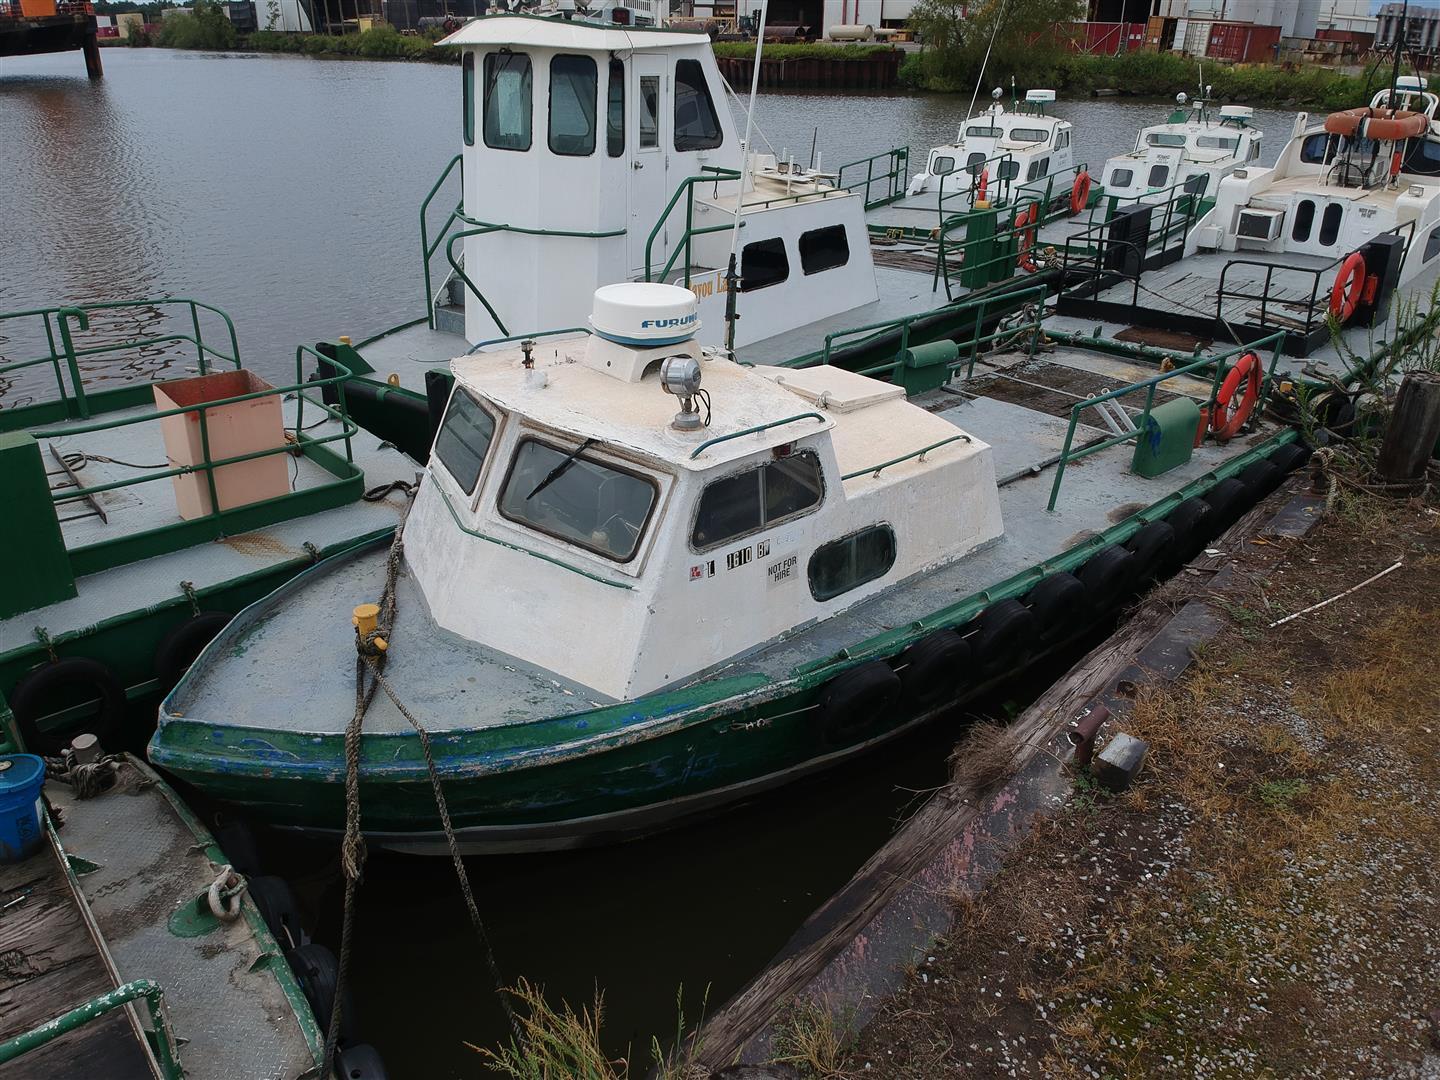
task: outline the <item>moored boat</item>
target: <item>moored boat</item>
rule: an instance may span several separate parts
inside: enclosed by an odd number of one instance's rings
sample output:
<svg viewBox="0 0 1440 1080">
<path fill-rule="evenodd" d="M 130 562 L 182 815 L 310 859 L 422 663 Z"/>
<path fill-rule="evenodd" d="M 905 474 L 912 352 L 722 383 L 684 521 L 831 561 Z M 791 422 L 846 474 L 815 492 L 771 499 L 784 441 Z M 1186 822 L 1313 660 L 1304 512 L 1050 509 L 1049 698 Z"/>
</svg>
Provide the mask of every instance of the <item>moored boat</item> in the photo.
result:
<svg viewBox="0 0 1440 1080">
<path fill-rule="evenodd" d="M 1107 160 L 1102 179 L 1107 193 L 1122 198 L 1138 197 L 1147 202 L 1164 202 L 1174 190 L 1213 200 L 1220 180 L 1242 167 L 1258 163 L 1262 150 L 1263 131 L 1253 125 L 1253 107 L 1238 105 L 1215 106 L 1201 96 L 1190 102 L 1184 92 L 1176 96 L 1177 107 L 1164 123 L 1142 128 L 1132 151 Z"/>
</svg>

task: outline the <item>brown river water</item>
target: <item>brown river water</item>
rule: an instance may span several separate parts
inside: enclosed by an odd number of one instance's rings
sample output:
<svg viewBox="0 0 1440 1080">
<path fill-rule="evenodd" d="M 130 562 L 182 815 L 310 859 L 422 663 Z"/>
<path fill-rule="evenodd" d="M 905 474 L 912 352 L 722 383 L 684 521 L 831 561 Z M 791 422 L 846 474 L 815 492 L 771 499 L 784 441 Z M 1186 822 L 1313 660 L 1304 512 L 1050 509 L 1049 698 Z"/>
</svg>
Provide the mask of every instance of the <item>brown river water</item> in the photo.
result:
<svg viewBox="0 0 1440 1080">
<path fill-rule="evenodd" d="M 104 81 L 88 82 L 79 53 L 0 59 L 0 311 L 158 295 L 189 296 L 215 303 L 233 315 L 246 363 L 270 377 L 286 376 L 296 345 L 349 333 L 358 339 L 423 314 L 417 215 L 419 201 L 459 145 L 459 71 L 448 66 L 106 48 Z M 525 977 L 578 1004 L 605 991 L 607 1040 L 614 1053 L 642 1058 L 651 1036 L 674 1032 L 678 989 L 693 1019 L 707 994 L 712 1011 L 757 972 L 807 916 L 881 844 L 923 791 L 942 782 L 954 729 L 940 725 L 841 774 L 810 782 L 680 833 L 592 852 L 469 860 L 469 867 L 505 980 Z M 470 1043 L 492 1044 L 506 1032 L 486 968 L 473 940 L 448 861 L 376 857 L 361 889 L 355 981 L 361 1035 L 381 1049 L 393 1078 L 487 1076 Z M 815 132 L 827 168 L 908 143 L 915 158 L 953 137 L 967 101 L 944 96 L 766 94 L 758 100 L 756 123 L 774 147 L 807 159 Z M 1131 148 L 1138 127 L 1164 118 L 1166 102 L 1109 99 L 1060 102 L 1056 110 L 1075 124 L 1077 156 L 1097 171 L 1106 157 Z M 275 870 L 293 878 L 325 941 L 336 945 L 339 889 L 334 853 L 305 844 L 271 842 Z M 1257 109 L 1270 163 L 1288 136 L 1293 114 Z"/>
</svg>

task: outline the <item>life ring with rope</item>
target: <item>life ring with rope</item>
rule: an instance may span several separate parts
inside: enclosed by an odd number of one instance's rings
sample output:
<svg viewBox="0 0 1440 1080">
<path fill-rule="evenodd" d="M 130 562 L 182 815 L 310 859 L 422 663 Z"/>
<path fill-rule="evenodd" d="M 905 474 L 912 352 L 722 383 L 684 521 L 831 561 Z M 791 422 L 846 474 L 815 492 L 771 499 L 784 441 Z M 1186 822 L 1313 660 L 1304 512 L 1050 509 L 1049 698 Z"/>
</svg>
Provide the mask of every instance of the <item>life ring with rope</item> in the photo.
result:
<svg viewBox="0 0 1440 1080">
<path fill-rule="evenodd" d="M 1088 197 L 1091 189 L 1092 179 L 1087 170 L 1081 170 L 1075 177 L 1070 197 L 1070 211 L 1072 216 L 1080 213 L 1088 203 Z"/>
<path fill-rule="evenodd" d="M 1329 311 L 1343 324 L 1348 322 L 1355 312 L 1365 288 L 1366 270 L 1364 257 L 1358 250 L 1349 254 L 1344 261 L 1332 287 L 1329 300 Z"/>
<path fill-rule="evenodd" d="M 1210 420 L 1210 431 L 1218 441 L 1225 442 L 1234 437 L 1249 419 L 1259 401 L 1262 366 L 1258 356 L 1254 351 L 1243 354 L 1225 377 L 1217 393 Z"/>
<path fill-rule="evenodd" d="M 1033 248 L 1035 241 L 1035 226 L 1039 216 L 1038 207 L 1033 204 L 1017 213 L 1012 227 L 1019 233 L 1019 247 L 1017 264 L 1020 268 L 1032 273 L 1038 270 L 1038 266 L 1033 257 Z"/>
</svg>

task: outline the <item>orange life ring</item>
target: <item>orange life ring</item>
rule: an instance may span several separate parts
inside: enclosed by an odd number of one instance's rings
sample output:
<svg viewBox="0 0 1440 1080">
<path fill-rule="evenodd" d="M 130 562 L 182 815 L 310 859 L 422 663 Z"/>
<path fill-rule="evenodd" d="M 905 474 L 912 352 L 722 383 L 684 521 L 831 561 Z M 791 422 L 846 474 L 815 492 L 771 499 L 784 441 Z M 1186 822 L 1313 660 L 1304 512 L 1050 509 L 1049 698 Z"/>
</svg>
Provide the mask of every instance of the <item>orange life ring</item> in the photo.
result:
<svg viewBox="0 0 1440 1080">
<path fill-rule="evenodd" d="M 1332 287 L 1329 300 L 1329 311 L 1343 324 L 1348 322 L 1353 315 L 1361 297 L 1365 285 L 1366 269 L 1363 255 L 1357 250 L 1346 257 Z"/>
<path fill-rule="evenodd" d="M 1429 119 L 1423 113 L 1406 110 L 1390 110 L 1361 107 L 1333 113 L 1326 117 L 1324 128 L 1326 132 L 1347 136 L 1354 136 L 1383 141 L 1397 141 L 1422 135 L 1429 129 Z"/>
<path fill-rule="evenodd" d="M 1087 205 L 1092 182 L 1088 171 L 1082 170 L 1075 177 L 1070 198 L 1070 210 L 1072 215 L 1079 214 Z"/>
<path fill-rule="evenodd" d="M 978 177 L 975 201 L 986 201 L 987 197 L 988 183 L 988 167 L 982 167 Z"/>
<path fill-rule="evenodd" d="M 1254 351 L 1243 354 L 1226 376 L 1217 393 L 1210 420 L 1211 432 L 1218 441 L 1226 442 L 1239 432 L 1254 410 L 1259 400 L 1262 364 Z M 1243 382 L 1244 390 L 1237 399 Z"/>
<path fill-rule="evenodd" d="M 1038 205 L 1033 204 L 1019 211 L 1014 220 L 1013 227 L 1019 234 L 1019 248 L 1017 265 L 1028 272 L 1034 272 L 1039 269 L 1031 253 L 1035 242 L 1035 226 L 1040 215 Z"/>
</svg>

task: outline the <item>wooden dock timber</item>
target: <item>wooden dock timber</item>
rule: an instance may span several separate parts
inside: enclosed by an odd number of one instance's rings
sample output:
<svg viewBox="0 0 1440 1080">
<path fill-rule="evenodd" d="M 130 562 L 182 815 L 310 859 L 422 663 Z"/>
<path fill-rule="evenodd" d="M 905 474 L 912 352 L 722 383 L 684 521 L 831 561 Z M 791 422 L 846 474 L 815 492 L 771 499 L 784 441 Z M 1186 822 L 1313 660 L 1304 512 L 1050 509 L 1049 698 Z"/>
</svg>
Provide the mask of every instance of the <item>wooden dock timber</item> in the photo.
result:
<svg viewBox="0 0 1440 1080">
<path fill-rule="evenodd" d="M 789 59 L 765 59 L 762 52 L 760 82 L 761 88 L 784 89 L 889 89 L 896 85 L 903 53 L 898 49 L 864 58 L 843 58 L 809 57 Z M 748 91 L 752 81 L 754 68 L 754 58 L 736 57 L 718 57 L 717 62 L 721 74 L 734 89 Z"/>
<path fill-rule="evenodd" d="M 1226 536 L 1169 582 L 1155 589 L 1117 632 L 1089 654 L 1010 725 L 1015 773 L 999 789 L 983 796 L 954 782 L 934 795 L 851 879 L 804 923 L 766 970 L 727 1002 L 691 1041 L 696 1062 L 714 1070 L 736 1062 L 759 1064 L 771 1060 L 774 1031 L 796 999 L 813 1002 L 855 1029 L 865 1025 L 884 998 L 900 987 L 915 959 L 952 928 L 955 894 L 979 892 L 1038 816 L 1061 806 L 1072 786 L 1067 767 L 1074 752 L 1064 734 L 1074 719 L 1090 705 L 1102 704 L 1122 723 L 1138 686 L 1173 681 L 1188 668 L 1197 648 L 1215 636 L 1224 623 L 1210 603 L 1236 575 L 1232 553 L 1245 550 L 1247 568 L 1279 560 L 1278 546 L 1249 546 L 1257 536 L 1302 537 L 1319 518 L 1321 499 L 1295 493 L 1305 482 L 1304 473 L 1250 511 Z"/>
<path fill-rule="evenodd" d="M 30 1030 L 120 986 L 118 977 L 99 944 L 99 938 L 75 892 L 48 829 L 46 846 L 19 864 L 0 865 L 0 1042 Z M 118 1080 L 151 1080 L 159 1075 L 140 1033 L 131 1007 L 122 1007 L 3 1066 L 5 1080 L 46 1080 L 87 1076 Z"/>
</svg>

